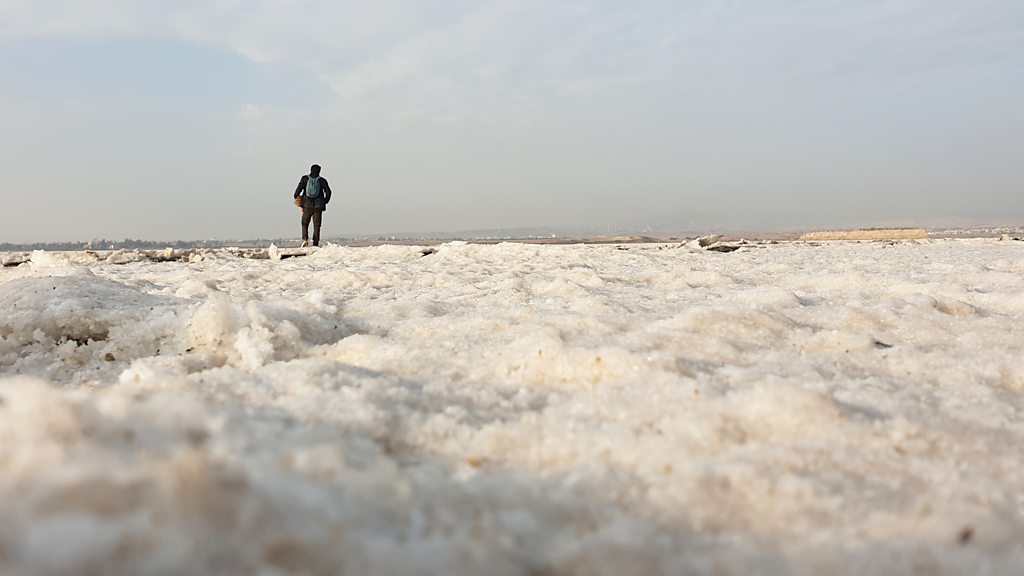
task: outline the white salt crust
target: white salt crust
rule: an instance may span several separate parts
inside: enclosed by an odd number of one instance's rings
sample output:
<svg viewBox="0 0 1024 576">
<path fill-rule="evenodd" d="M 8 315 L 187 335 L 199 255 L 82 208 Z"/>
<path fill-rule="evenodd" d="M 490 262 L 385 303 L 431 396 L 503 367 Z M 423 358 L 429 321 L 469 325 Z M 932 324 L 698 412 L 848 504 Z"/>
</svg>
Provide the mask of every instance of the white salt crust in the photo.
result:
<svg viewBox="0 0 1024 576">
<path fill-rule="evenodd" d="M 257 261 L 215 251 L 191 263 L 114 262 L 76 253 L 34 253 L 30 264 L 0 270 L 0 575 L 331 574 L 1022 574 L 1024 566 L 1024 243 L 985 240 L 853 243 L 754 243 L 726 255 L 687 245 L 569 246 L 444 244 L 425 257 L 421 247 L 322 248 L 309 256 Z"/>
</svg>

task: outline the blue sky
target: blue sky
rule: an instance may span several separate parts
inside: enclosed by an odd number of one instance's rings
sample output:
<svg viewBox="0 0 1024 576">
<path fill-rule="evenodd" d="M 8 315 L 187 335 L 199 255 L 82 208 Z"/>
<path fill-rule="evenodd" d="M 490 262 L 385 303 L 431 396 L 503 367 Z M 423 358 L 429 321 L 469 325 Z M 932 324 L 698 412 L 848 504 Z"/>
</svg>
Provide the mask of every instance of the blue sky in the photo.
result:
<svg viewBox="0 0 1024 576">
<path fill-rule="evenodd" d="M 139 0 L 0 0 L 0 194 L 0 241 L 83 240 L 93 238 L 197 239 L 296 236 L 298 213 L 288 202 L 296 181 L 312 162 L 320 162 L 338 195 L 324 219 L 327 236 L 524 226 L 626 223 L 669 214 L 712 213 L 739 226 L 813 227 L 819 225 L 1024 220 L 1024 2 L 998 0 L 612 2 L 603 0 L 382 2 Z"/>
</svg>

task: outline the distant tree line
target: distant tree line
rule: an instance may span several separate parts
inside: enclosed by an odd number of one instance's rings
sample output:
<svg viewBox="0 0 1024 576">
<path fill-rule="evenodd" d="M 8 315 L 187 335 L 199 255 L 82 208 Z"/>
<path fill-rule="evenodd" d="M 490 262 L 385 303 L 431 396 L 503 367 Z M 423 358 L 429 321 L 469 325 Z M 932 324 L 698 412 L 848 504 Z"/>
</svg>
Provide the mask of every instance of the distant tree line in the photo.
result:
<svg viewBox="0 0 1024 576">
<path fill-rule="evenodd" d="M 290 241 L 285 239 L 260 239 L 239 241 L 235 240 L 197 240 L 153 241 L 134 239 L 129 238 L 119 241 L 102 238 L 87 241 L 67 242 L 0 243 L 0 251 L 10 252 L 44 250 L 49 251 L 119 250 L 125 249 L 154 250 L 161 250 L 169 247 L 174 249 L 219 248 L 233 246 L 243 247 L 264 246 L 274 243 L 280 245 Z"/>
</svg>

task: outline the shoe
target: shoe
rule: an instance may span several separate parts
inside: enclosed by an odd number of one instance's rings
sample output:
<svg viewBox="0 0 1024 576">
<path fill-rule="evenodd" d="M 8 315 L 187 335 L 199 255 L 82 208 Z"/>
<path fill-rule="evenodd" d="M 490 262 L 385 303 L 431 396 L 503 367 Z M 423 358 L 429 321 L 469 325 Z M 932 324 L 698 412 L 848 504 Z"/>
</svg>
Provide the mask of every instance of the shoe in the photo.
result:
<svg viewBox="0 0 1024 576">
<path fill-rule="evenodd" d="M 301 244 L 301 247 L 304 248 L 309 246 L 309 242 L 307 240 L 303 240 Z"/>
</svg>

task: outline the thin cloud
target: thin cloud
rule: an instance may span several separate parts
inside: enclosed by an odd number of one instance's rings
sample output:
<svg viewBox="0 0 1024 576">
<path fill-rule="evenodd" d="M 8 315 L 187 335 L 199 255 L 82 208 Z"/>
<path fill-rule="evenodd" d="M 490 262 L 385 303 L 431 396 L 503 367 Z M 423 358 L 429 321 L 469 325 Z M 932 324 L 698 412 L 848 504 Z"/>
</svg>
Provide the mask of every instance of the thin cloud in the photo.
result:
<svg viewBox="0 0 1024 576">
<path fill-rule="evenodd" d="M 244 121 L 258 121 L 264 119 L 270 112 L 270 107 L 251 103 L 244 103 L 238 111 L 238 117 Z"/>
<path fill-rule="evenodd" d="M 893 201 L 912 206 L 927 191 L 929 203 L 983 188 L 970 199 L 994 207 L 1016 190 L 1024 82 L 1016 72 L 1024 55 L 1024 4 L 1015 0 L 898 0 L 878 2 L 772 0 L 768 2 L 569 0 L 462 0 L 366 2 L 298 0 L 0 0 L 0 42 L 12 47 L 12 62 L 46 36 L 140 40 L 137 48 L 174 52 L 176 66 L 229 83 L 230 95 L 217 86 L 181 86 L 195 106 L 176 115 L 158 114 L 178 95 L 172 90 L 144 92 L 131 103 L 153 120 L 153 132 L 163 134 L 164 158 L 193 157 L 222 169 L 245 144 L 236 168 L 252 187 L 317 158 L 335 159 L 353 190 L 352 207 L 364 229 L 481 225 L 488 221 L 528 224 L 541 213 L 548 222 L 603 218 L 725 198 L 729 208 L 784 213 L 802 209 L 826 213 L 836 202 L 818 197 L 829 193 L 883 214 Z M 107 128 L 132 136 L 139 132 L 99 98 L 100 118 L 65 130 L 69 136 L 95 135 L 87 149 L 78 149 L 73 137 L 25 151 L 23 130 L 10 130 L 3 167 L 15 187 L 32 185 L 26 165 L 89 158 L 80 171 L 63 170 L 61 189 L 76 190 L 81 179 L 102 181 L 104 161 L 152 165 L 152 150 L 124 148 Z M 177 42 L 211 47 L 275 66 L 253 66 L 237 58 L 193 62 Z M 13 95 L 0 94 L 0 111 L 12 126 L 45 125 L 56 117 L 50 108 L 13 122 L 3 106 Z M 90 81 L 109 85 L 99 65 L 95 76 L 62 86 L 62 99 L 87 95 Z M 176 169 L 163 174 L 169 188 L 199 195 Z M 433 199 L 413 214 L 391 209 L 426 196 Z M 148 70 L 166 86 L 176 85 L 158 66 Z M 20 75 L 31 81 L 35 71 L 22 65 Z"/>
</svg>

